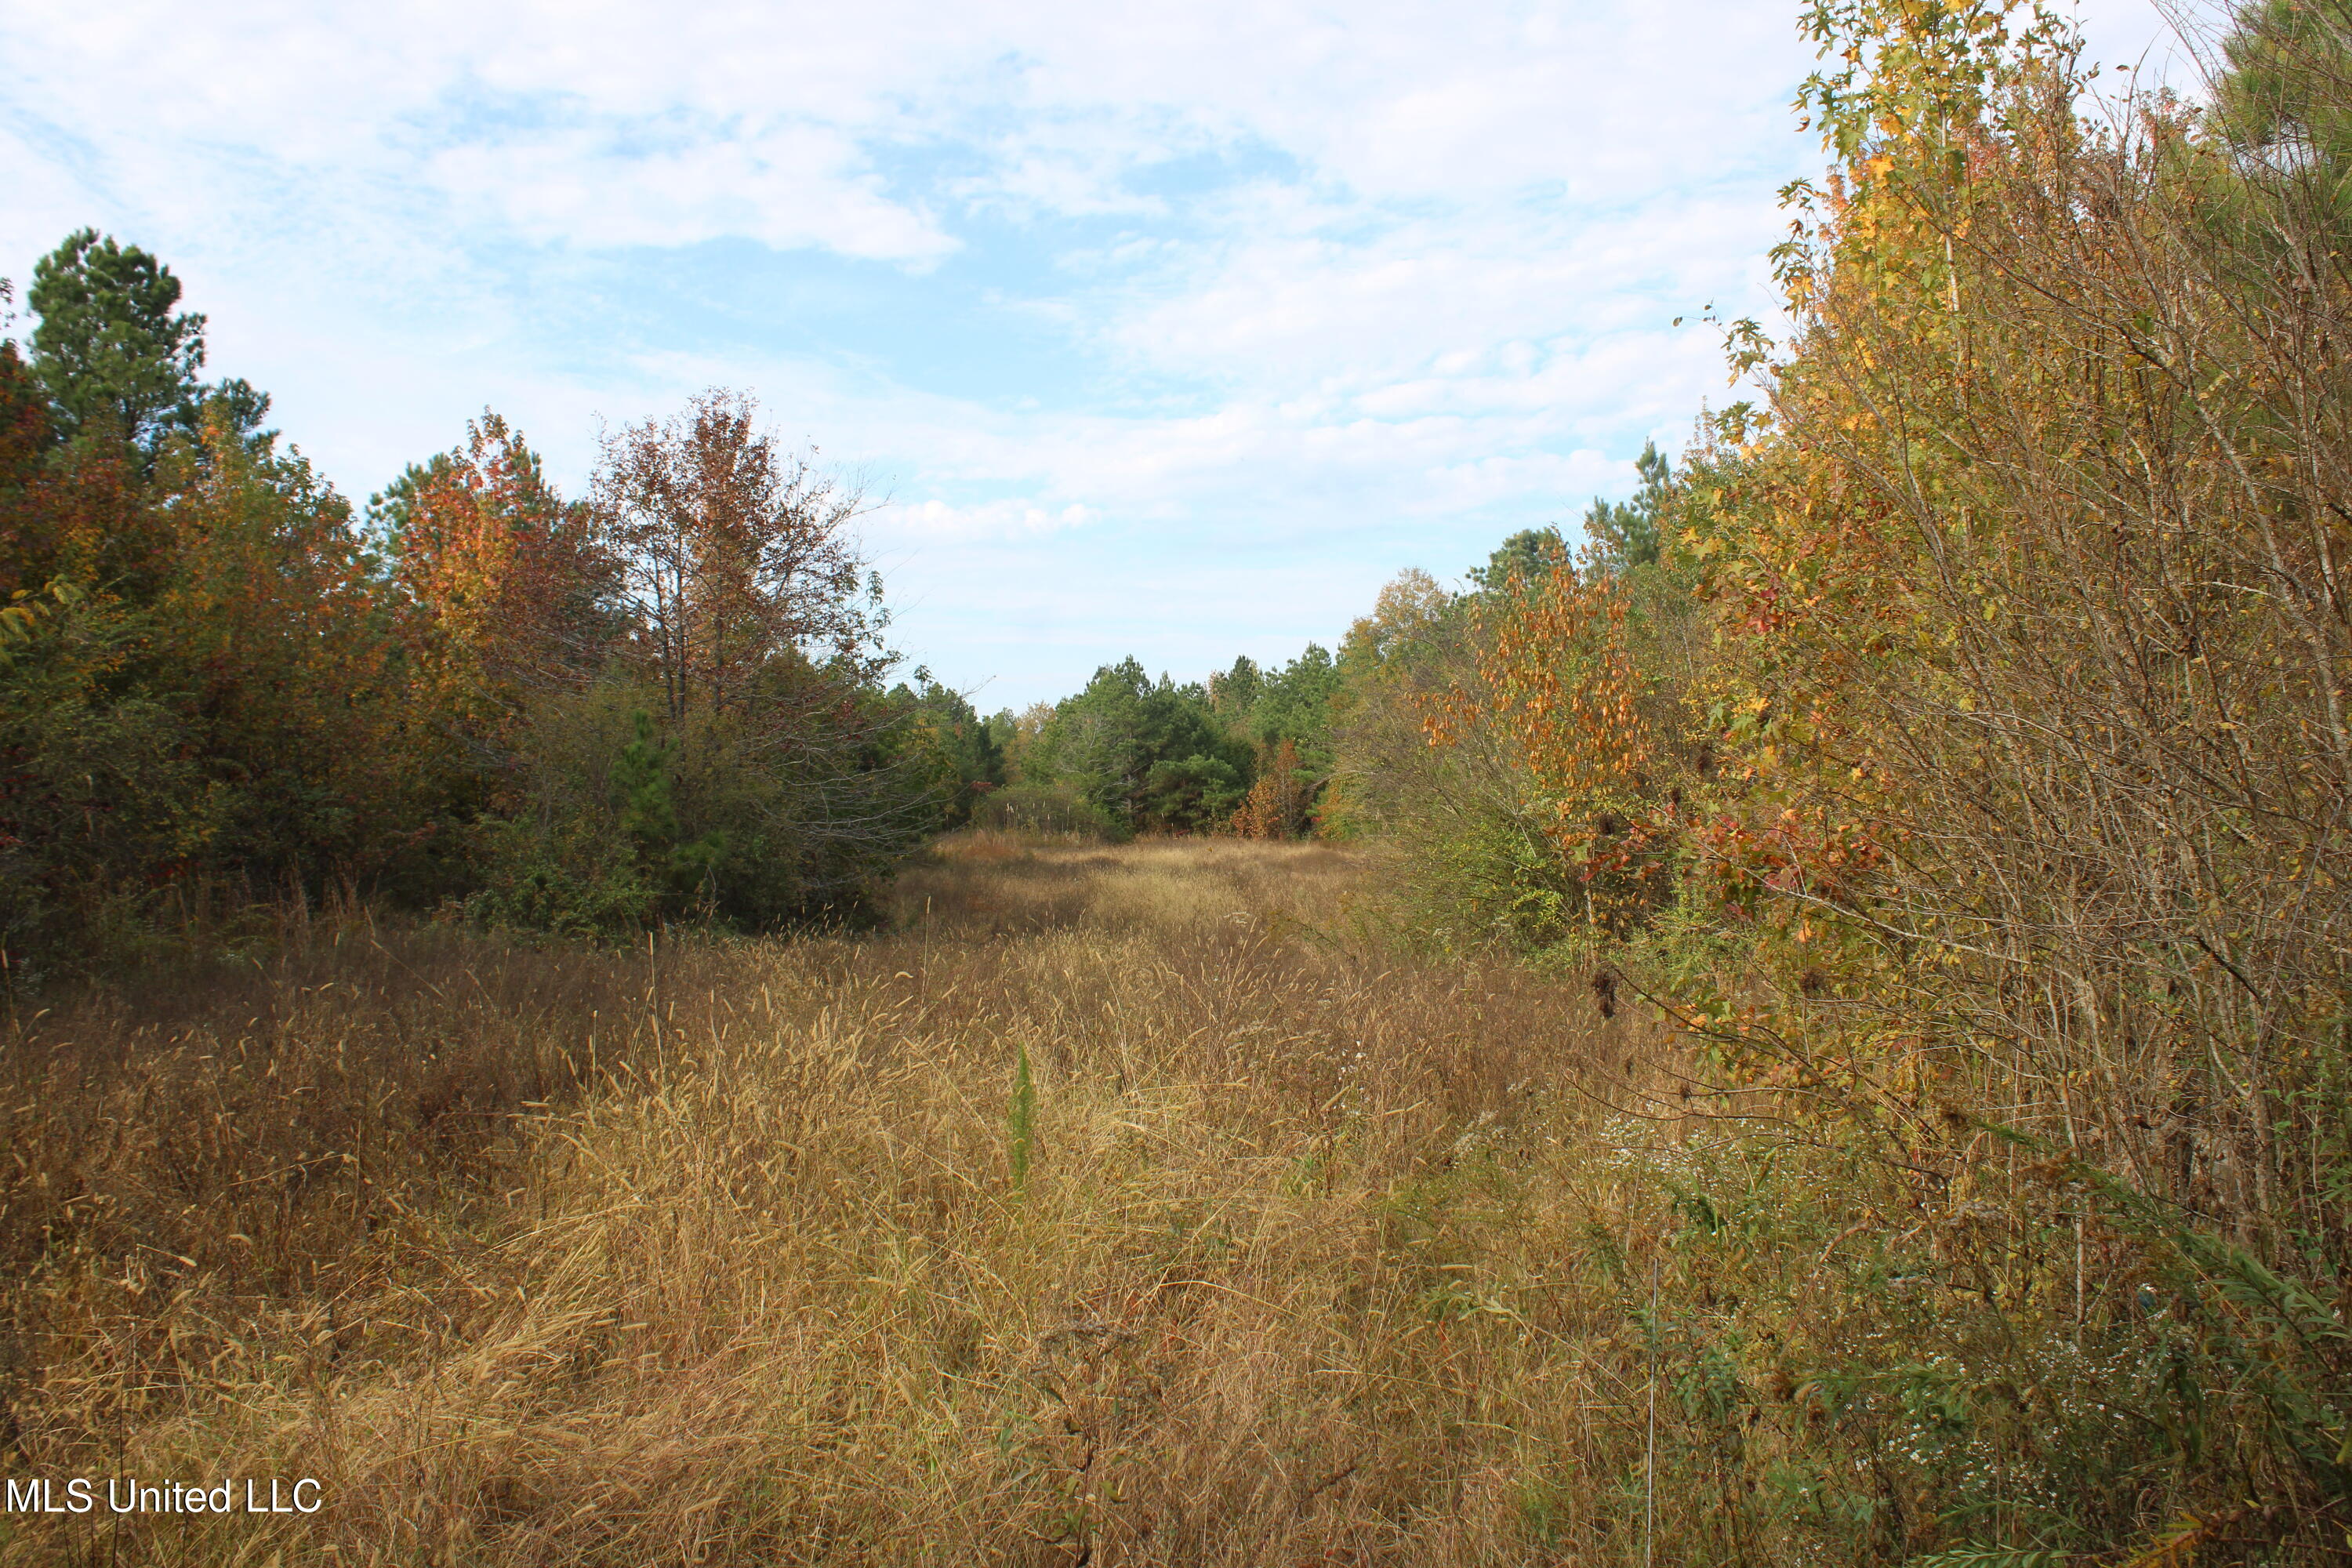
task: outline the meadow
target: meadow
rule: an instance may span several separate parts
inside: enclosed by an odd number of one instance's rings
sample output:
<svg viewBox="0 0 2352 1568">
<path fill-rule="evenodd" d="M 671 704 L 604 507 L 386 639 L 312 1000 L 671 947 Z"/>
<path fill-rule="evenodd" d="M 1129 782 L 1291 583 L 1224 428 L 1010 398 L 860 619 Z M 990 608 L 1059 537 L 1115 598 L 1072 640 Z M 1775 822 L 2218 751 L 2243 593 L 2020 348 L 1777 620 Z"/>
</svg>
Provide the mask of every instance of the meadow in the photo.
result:
<svg viewBox="0 0 2352 1568">
<path fill-rule="evenodd" d="M 1660 1222 L 1649 1188 L 1607 1154 L 1612 1096 L 1655 1077 L 1660 1036 L 1579 984 L 1507 964 L 1412 960 L 1381 941 L 1363 856 L 1327 847 L 1207 841 L 1044 846 L 979 834 L 947 841 L 897 884 L 898 930 L 868 939 L 691 939 L 597 951 L 323 914 L 285 922 L 264 956 L 17 1017 L 6 1040 L 0 1242 L 8 1258 L 6 1377 L 15 1475 L 318 1479 L 328 1505 L 312 1517 L 10 1516 L 0 1562 L 1369 1563 L 1642 1560 L 1652 1399 L 1628 1255 Z"/>
<path fill-rule="evenodd" d="M 1336 645 L 1185 679 L 1123 657 L 1061 700 L 989 715 L 894 652 L 852 485 L 784 446 L 748 395 L 717 388 L 606 437 L 576 494 L 494 410 L 357 509 L 270 428 L 258 388 L 199 381 L 205 321 L 155 255 L 84 227 L 34 266 L 24 344 L 0 334 L 0 1563 L 1806 1564 L 2081 1568 L 2352 1563 L 2352 16 L 2342 0 L 2247 0 L 2184 27 L 2201 92 L 2116 77 L 2059 8 L 2004 0 L 1817 0 L 1800 20 L 1821 56 L 1796 104 L 1826 167 L 1783 187 L 1771 311 L 1718 322 L 1736 392 L 1572 528 L 1523 529 L 1456 580 L 1402 570 Z M 28 1479 L 314 1482 L 316 1514 L 28 1512 Z"/>
</svg>

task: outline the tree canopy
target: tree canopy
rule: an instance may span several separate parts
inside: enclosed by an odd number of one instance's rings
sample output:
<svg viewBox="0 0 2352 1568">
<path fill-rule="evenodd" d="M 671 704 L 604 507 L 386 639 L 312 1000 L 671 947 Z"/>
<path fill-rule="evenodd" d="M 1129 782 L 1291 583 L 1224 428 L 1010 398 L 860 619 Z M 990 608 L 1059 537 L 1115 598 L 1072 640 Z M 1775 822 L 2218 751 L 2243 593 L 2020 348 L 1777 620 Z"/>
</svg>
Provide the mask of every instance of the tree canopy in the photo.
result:
<svg viewBox="0 0 2352 1568">
<path fill-rule="evenodd" d="M 31 363 L 57 430 L 65 437 L 104 432 L 152 451 L 170 433 L 193 428 L 203 398 L 198 377 L 205 358 L 204 315 L 177 310 L 183 292 L 180 279 L 148 252 L 85 227 L 36 263 L 26 302 L 39 318 L 30 338 Z M 257 424 L 267 401 L 255 407 L 251 389 L 238 383 L 246 400 L 241 409 Z"/>
</svg>

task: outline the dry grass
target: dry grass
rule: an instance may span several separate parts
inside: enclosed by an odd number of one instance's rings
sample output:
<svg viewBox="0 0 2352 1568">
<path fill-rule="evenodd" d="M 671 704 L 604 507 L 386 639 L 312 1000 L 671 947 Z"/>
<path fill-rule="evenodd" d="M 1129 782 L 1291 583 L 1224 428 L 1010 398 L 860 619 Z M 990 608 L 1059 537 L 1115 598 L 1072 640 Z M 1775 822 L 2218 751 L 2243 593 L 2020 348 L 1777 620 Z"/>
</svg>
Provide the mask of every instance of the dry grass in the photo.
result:
<svg viewBox="0 0 2352 1568">
<path fill-rule="evenodd" d="M 1634 1021 L 1601 1022 L 1588 994 L 1507 967 L 1420 966 L 1343 938 L 1362 868 L 1339 850 L 1224 843 L 1041 848 L 982 837 L 955 846 L 905 879 L 903 931 L 870 941 L 678 942 L 657 954 L 509 948 L 443 932 L 316 931 L 268 969 L 22 1019 L 5 1047 L 11 1474 L 320 1478 L 330 1503 L 315 1519 L 12 1518 L 0 1561 L 436 1563 L 1435 1563 L 1639 1558 L 1640 1348 L 1594 1260 L 1630 1239 L 1616 1178 L 1559 1142 L 1591 1115 L 1573 1086 L 1609 1081 L 1646 1048 Z M 1034 1074 L 1034 1123 L 1015 1108 L 1022 1054 Z"/>
</svg>

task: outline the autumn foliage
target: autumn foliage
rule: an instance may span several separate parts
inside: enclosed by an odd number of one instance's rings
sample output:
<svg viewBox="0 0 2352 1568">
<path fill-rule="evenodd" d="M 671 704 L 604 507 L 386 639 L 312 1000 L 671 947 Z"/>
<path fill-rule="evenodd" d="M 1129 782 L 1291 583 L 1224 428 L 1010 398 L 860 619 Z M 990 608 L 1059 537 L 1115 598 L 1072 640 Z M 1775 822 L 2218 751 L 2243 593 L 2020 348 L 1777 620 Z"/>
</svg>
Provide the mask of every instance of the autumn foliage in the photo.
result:
<svg viewBox="0 0 2352 1568">
<path fill-rule="evenodd" d="M 2202 100 L 2110 86 L 2063 16 L 2011 0 L 1813 0 L 1801 17 L 1823 60 L 1800 101 L 1831 168 L 1787 188 L 1777 323 L 1734 322 L 1727 344 L 1741 400 L 1704 416 L 1678 463 L 1646 451 L 1634 496 L 1588 514 L 1585 541 L 1522 531 L 1458 585 L 1402 574 L 1339 646 L 1184 683 L 1125 658 L 1060 702 L 986 720 L 927 679 L 888 689 L 881 605 L 848 532 L 858 503 L 724 393 L 613 436 L 587 495 L 567 501 L 496 415 L 376 498 L 365 529 L 231 384 L 55 388 L 65 347 L 0 352 L 0 957 L 24 996 L 63 971 L 175 942 L 235 947 L 235 910 L 371 896 L 467 923 L 582 933 L 852 921 L 902 851 L 942 826 L 985 830 L 920 876 L 922 932 L 793 981 L 788 1054 L 868 1033 L 820 1092 L 872 1110 L 872 1139 L 816 1184 L 751 1133 L 711 1182 L 715 1277 L 789 1241 L 737 1187 L 830 1205 L 887 1166 L 909 1231 L 834 1282 L 923 1353 L 828 1385 L 921 1403 L 1046 1387 L 1057 1443 L 1158 1406 L 1130 1320 L 1232 1369 L 1231 1344 L 1293 1342 L 1299 1390 L 1218 1394 L 1216 1429 L 1287 1436 L 1189 1472 L 1203 1426 L 1128 1450 L 1149 1530 L 1085 1461 L 941 1419 L 889 1453 L 925 1489 L 952 1469 L 1010 1553 L 1171 1552 L 1197 1503 L 1169 1474 L 1263 1480 L 1267 1455 L 1318 1457 L 1233 1517 L 1295 1520 L 1361 1496 L 1349 1561 L 1385 1561 L 1434 1518 L 1479 1518 L 1447 1561 L 1911 1564 L 1961 1568 L 2343 1562 L 2352 1530 L 2352 17 L 2340 0 L 2252 0 L 2210 37 Z M 1278 1110 L 1199 1146 L 1199 1181 L 1261 1182 L 1269 1216 L 1348 1203 L 1358 1239 L 1199 1307 L 1177 1300 L 1247 1247 L 1191 1187 L 1114 1259 L 1148 1284 L 1058 1303 L 1028 1370 L 959 1302 L 1013 1273 L 950 1275 L 938 1216 L 1063 1264 L 1050 1208 L 1162 1177 L 1139 1053 L 1179 1038 L 1182 1114 L 1215 1123 L 1233 1091 Z M 1170 892 L 1186 943 L 1099 963 L 1099 1017 L 1069 1010 L 1071 910 L 1130 932 L 1133 868 L 1330 855 L 1231 842 L 1314 835 L 1376 844 L 1348 873 L 1388 879 L 1342 938 L 1294 910 L 1258 929 L 1228 890 Z M 650 1182 L 694 1169 L 712 1125 L 765 1128 L 776 1058 L 713 990 L 703 1030 L 735 1082 L 629 1077 L 564 1145 L 639 1150 Z M 1496 1028 L 1382 1034 L 1358 1016 L 1415 964 L 1449 1020 L 1533 986 Z M 167 274 L 115 249 L 152 340 L 202 363 Z M 994 1045 L 1015 1034 L 1002 1204 L 964 1166 L 993 1136 Z M 1012 999 L 917 1063 L 892 1057 L 964 986 Z M 1037 1373 L 1057 1334 L 1127 1380 L 1088 1405 Z M 1431 1377 L 1334 1366 L 1329 1324 L 1447 1370 Z M 1041 1156 L 1039 1083 L 1101 1093 L 1060 1123 L 1086 1166 Z M 644 1329 L 635 1308 L 548 1318 L 543 1341 Z M 1216 986 L 1257 973 L 1251 1007 L 1319 1009 L 1313 1028 L 1253 1021 Z M 1240 1301 L 1275 1315 L 1233 1340 L 1175 1323 Z M 1098 856 L 1020 838 L 1222 838 Z M 932 1104 L 938 1160 L 903 1161 L 906 1104 Z M 1387 1422 L 1413 1446 L 1325 1451 L 1328 1433 Z M 1537 1061 L 1519 1045 L 1574 1010 L 1577 1044 Z M 791 1516 L 743 1469 L 731 1519 Z M 603 1187 L 600 1164 L 580 1225 L 638 1224 Z M 855 1252 L 876 1221 L 855 1203 L 829 1219 Z M 648 952 L 643 1050 L 666 1040 Z M 812 1470 L 852 1451 L 827 1415 Z"/>
<path fill-rule="evenodd" d="M 1804 1212 L 1822 1228 L 1806 1325 L 1769 1303 L 1792 1283 L 1759 1266 L 1724 1343 L 1772 1342 L 1774 1373 L 1853 1411 L 1917 1382 L 1927 1347 L 1959 1405 L 1865 1485 L 1839 1479 L 1833 1438 L 1801 1442 L 1813 1490 L 1867 1522 L 1799 1530 L 1875 1560 L 2023 1563 L 2139 1543 L 2147 1561 L 2316 1560 L 2338 1547 L 2351 1495 L 2345 1279 L 2352 1268 L 2347 861 L 2352 439 L 2345 380 L 2347 36 L 2340 5 L 2252 5 L 2216 40 L 2210 105 L 2101 87 L 2060 18 L 2022 5 L 1826 0 L 1806 15 L 1826 59 L 1804 102 L 1835 163 L 1824 182 L 1790 187 L 1790 237 L 1773 255 L 1790 323 L 1780 342 L 1737 322 L 1729 346 L 1755 396 L 1707 419 L 1659 501 L 1659 559 L 1631 560 L 1612 511 L 1581 558 L 1508 551 L 1401 657 L 1402 700 L 1366 686 L 1357 754 L 1367 773 L 1399 764 L 1384 709 L 1421 717 L 1423 801 L 1391 807 L 1421 837 L 1422 929 L 1443 942 L 1491 932 L 1588 970 L 1603 1000 L 1639 996 L 1685 1032 L 1693 1055 L 1675 1114 L 1712 1110 L 1744 1161 L 1813 1163 L 1812 1191 L 1726 1176 L 1747 1225 Z M 2105 1357 L 2114 1400 L 2142 1425 L 2072 1428 L 2031 1395 L 2060 1355 Z M 1944 1293 L 1932 1337 L 1885 1298 L 1889 1278 Z M 1768 1535 L 1792 1519 L 1745 1502 Z M 2074 1500 L 2037 1501 L 2040 1474 Z M 2032 1420 L 1995 1418 L 2013 1394 Z"/>
<path fill-rule="evenodd" d="M 372 502 L 364 519 L 259 421 L 268 402 L 243 383 L 154 388 L 202 363 L 201 317 L 169 315 L 179 286 L 152 258 L 82 235 L 43 265 L 43 297 L 73 303 L 34 332 L 31 361 L 0 344 L 0 963 L 12 991 L 156 950 L 213 942 L 268 901 L 377 899 L 480 922 L 611 933 L 684 918 L 759 926 L 791 919 L 853 920 L 893 857 L 955 816 L 972 767 L 950 733 L 978 720 L 953 692 L 889 688 L 877 584 L 862 571 L 849 531 L 857 501 L 761 430 L 749 400 L 714 392 L 681 417 L 618 431 L 588 497 L 562 497 L 520 432 L 487 411 L 455 449 L 412 467 Z M 169 363 L 130 366 L 128 390 L 83 382 L 129 362 L 110 335 L 172 347 Z M 143 408 L 134 431 L 108 410 Z M 140 288 L 110 293 L 117 271 Z"/>
</svg>

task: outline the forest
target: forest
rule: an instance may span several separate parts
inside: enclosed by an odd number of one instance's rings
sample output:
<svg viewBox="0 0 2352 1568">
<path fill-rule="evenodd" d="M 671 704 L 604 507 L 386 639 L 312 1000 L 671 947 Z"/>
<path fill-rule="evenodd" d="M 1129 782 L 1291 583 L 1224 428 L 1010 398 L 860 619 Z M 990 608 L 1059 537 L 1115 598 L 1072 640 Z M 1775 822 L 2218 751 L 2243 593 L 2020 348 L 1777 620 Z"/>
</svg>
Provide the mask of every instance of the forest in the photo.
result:
<svg viewBox="0 0 2352 1568">
<path fill-rule="evenodd" d="M 2352 5 L 2249 0 L 2219 23 L 2193 99 L 2096 68 L 2066 16 L 2009 0 L 1809 0 L 1800 17 L 1822 60 L 1797 105 L 1828 166 L 1783 190 L 1778 321 L 1724 326 L 1733 397 L 1574 524 L 1514 534 L 1456 578 L 1402 573 L 1329 648 L 1181 680 L 1122 658 L 1062 701 L 992 715 L 893 653 L 884 585 L 857 548 L 862 498 L 724 389 L 610 435 L 576 497 L 495 411 L 357 507 L 271 427 L 264 392 L 205 377 L 205 324 L 162 259 L 86 229 L 40 261 L 0 356 L 1 1399 L 8 1474 L 318 1475 L 332 1505 L 317 1518 L 176 1524 L 0 1516 L 0 1562 L 1878 1564 L 1978 1568 L 2352 1562 Z"/>
</svg>

